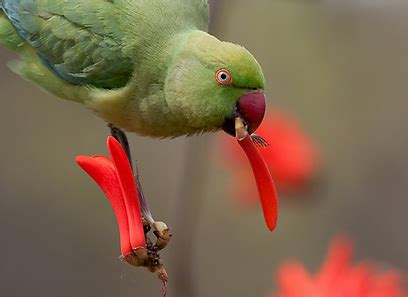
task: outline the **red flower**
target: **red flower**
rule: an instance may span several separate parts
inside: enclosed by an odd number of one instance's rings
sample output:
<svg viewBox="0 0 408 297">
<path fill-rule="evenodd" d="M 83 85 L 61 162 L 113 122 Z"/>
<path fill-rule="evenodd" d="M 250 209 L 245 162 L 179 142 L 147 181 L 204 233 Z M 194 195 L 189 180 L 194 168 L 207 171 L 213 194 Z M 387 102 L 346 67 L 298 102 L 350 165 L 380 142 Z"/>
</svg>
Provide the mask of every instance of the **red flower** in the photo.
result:
<svg viewBox="0 0 408 297">
<path fill-rule="evenodd" d="M 318 165 L 318 150 L 312 140 L 300 127 L 296 120 L 285 114 L 276 112 L 270 112 L 265 118 L 263 122 L 256 132 L 264 138 L 270 145 L 266 148 L 260 149 L 260 153 L 270 170 L 279 190 L 288 191 L 296 191 L 301 189 L 310 180 Z M 248 167 L 241 153 L 237 148 L 233 140 L 223 137 L 218 139 L 221 146 L 223 158 L 223 163 L 234 172 L 230 186 L 231 197 L 238 197 L 240 202 L 247 204 L 253 204 L 258 200 L 254 198 L 254 184 L 246 181 L 251 179 Z"/>
<path fill-rule="evenodd" d="M 367 261 L 356 264 L 351 264 L 352 250 L 352 245 L 348 239 L 344 238 L 337 238 L 332 244 L 330 248 L 325 262 L 319 271 L 313 275 L 309 274 L 303 266 L 296 262 L 289 262 L 280 267 L 278 271 L 278 290 L 270 296 L 273 297 L 406 297 L 407 293 L 402 284 L 403 280 L 401 273 L 395 270 L 381 271 L 372 263 Z"/>
<path fill-rule="evenodd" d="M 127 261 L 132 257 L 135 250 L 145 247 L 146 243 L 138 196 L 132 171 L 129 161 L 119 142 L 114 137 L 108 137 L 107 144 L 112 159 L 102 156 L 95 156 L 91 157 L 83 156 L 78 156 L 75 161 L 80 165 L 82 169 L 88 173 L 105 193 L 111 204 L 117 219 L 120 235 L 120 243 L 122 255 Z"/>
<path fill-rule="evenodd" d="M 246 154 L 249 160 L 254 174 L 263 211 L 265 221 L 270 231 L 274 230 L 276 226 L 278 217 L 278 197 L 275 185 L 272 178 L 268 168 L 264 160 L 252 140 L 248 133 L 244 138 L 238 140 L 239 144 Z"/>
</svg>

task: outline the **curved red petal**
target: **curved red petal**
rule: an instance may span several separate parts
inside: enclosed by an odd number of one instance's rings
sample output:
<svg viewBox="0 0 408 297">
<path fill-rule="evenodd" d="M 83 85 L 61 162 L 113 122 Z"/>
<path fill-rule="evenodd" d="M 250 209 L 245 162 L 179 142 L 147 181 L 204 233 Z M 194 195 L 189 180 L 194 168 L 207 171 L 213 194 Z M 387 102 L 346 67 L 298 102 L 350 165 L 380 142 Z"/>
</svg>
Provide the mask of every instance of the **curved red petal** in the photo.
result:
<svg viewBox="0 0 408 297">
<path fill-rule="evenodd" d="M 266 164 L 264 160 L 261 156 L 258 150 L 252 141 L 248 134 L 244 139 L 238 141 L 238 142 L 246 154 L 246 155 L 250 162 L 255 178 L 260 198 L 264 216 L 267 225 L 270 231 L 273 231 L 276 227 L 278 215 L 278 197 L 276 189 L 272 177 Z"/>
<path fill-rule="evenodd" d="M 121 145 L 114 137 L 110 136 L 108 139 L 108 148 L 113 160 L 119 179 L 121 185 L 126 208 L 129 225 L 130 237 L 130 243 L 133 248 L 144 247 L 145 245 L 145 238 L 138 195 L 132 170 L 128 159 Z"/>
<path fill-rule="evenodd" d="M 114 164 L 111 159 L 103 156 L 95 156 L 93 157 L 81 156 L 76 157 L 76 161 L 81 168 L 94 180 L 106 195 L 110 202 L 114 211 L 118 224 L 120 235 L 120 242 L 122 255 L 126 255 L 132 252 L 132 249 L 130 243 L 129 227 L 126 209 L 121 188 Z"/>
</svg>

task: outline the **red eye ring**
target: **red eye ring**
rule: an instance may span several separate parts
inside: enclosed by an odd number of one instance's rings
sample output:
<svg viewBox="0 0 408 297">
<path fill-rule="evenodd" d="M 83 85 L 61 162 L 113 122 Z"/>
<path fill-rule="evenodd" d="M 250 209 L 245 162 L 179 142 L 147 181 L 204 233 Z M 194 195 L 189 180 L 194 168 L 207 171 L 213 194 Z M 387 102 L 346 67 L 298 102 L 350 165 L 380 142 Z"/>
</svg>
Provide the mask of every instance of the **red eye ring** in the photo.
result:
<svg viewBox="0 0 408 297">
<path fill-rule="evenodd" d="M 232 82 L 232 76 L 231 72 L 227 69 L 224 68 L 219 70 L 216 73 L 216 79 L 219 84 L 224 85 L 230 85 Z"/>
</svg>

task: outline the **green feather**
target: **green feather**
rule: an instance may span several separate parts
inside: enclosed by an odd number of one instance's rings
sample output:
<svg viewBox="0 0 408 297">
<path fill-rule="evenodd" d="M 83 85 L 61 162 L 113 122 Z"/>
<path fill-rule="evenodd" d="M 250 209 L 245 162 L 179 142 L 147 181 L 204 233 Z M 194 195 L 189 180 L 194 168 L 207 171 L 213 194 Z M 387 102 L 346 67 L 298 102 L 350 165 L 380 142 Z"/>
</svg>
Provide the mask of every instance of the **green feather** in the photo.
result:
<svg viewBox="0 0 408 297">
<path fill-rule="evenodd" d="M 19 53 L 22 61 L 12 64 L 12 68 L 24 77 L 59 97 L 83 103 L 107 121 L 127 130 L 155 137 L 173 137 L 217 130 L 234 109 L 240 96 L 253 89 L 262 89 L 265 83 L 261 68 L 251 54 L 241 46 L 223 42 L 208 34 L 208 4 L 206 0 L 0 0 L 0 42 Z M 215 72 L 221 68 L 228 68 L 233 75 L 233 83 L 230 87 L 220 86 L 215 79 Z"/>
</svg>

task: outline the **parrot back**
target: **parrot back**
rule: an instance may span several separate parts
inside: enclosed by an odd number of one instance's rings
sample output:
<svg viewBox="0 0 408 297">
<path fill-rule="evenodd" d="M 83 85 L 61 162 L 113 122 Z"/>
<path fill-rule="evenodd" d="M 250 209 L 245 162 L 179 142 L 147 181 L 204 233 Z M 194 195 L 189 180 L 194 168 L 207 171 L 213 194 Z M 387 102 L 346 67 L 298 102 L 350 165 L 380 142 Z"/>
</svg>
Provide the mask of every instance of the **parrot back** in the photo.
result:
<svg viewBox="0 0 408 297">
<path fill-rule="evenodd" d="M 126 85 L 131 75 L 132 69 L 132 64 L 129 57 L 124 56 L 121 46 L 121 41 L 124 36 L 114 24 L 117 23 L 117 7 L 110 1 L 80 1 L 76 0 L 66 1 L 5 0 L 1 0 L 0 5 L 3 12 L 1 18 L 0 37 L 6 45 L 11 46 L 9 40 L 13 34 L 9 34 L 11 24 L 14 28 L 14 39 L 21 39 L 35 51 L 40 62 L 59 78 L 74 85 L 91 85 L 103 88 L 117 88 Z M 5 16 L 6 16 L 10 25 L 5 24 Z"/>
<path fill-rule="evenodd" d="M 208 5 L 206 0 L 155 0 L 151 1 L 143 0 L 128 1 L 118 0 L 109 1 L 105 0 L 55 0 L 49 1 L 27 0 L 0 0 L 0 42 L 13 49 L 24 43 L 28 44 L 36 54 L 38 61 L 42 64 L 58 78 L 75 85 L 91 85 L 99 88 L 112 89 L 124 87 L 130 80 L 139 57 L 135 57 L 134 48 L 142 48 L 146 44 L 152 44 L 151 38 L 161 39 L 169 28 L 179 29 L 177 25 L 185 26 L 186 23 L 197 23 L 202 27 L 208 23 Z M 173 20 L 168 20 L 170 15 Z M 147 55 L 143 51 L 141 55 Z"/>
</svg>

